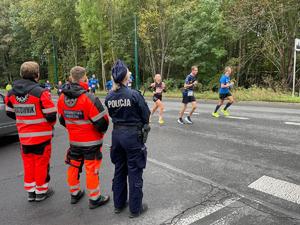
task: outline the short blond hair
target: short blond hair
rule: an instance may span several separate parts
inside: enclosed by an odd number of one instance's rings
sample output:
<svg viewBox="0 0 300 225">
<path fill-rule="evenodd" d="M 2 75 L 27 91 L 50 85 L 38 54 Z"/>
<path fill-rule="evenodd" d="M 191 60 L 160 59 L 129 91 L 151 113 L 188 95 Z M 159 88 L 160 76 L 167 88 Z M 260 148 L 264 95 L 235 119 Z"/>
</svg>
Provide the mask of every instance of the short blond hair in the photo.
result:
<svg viewBox="0 0 300 225">
<path fill-rule="evenodd" d="M 84 67 L 78 66 L 73 67 L 70 71 L 70 75 L 75 82 L 79 82 L 86 74 L 86 69 Z"/>
<path fill-rule="evenodd" d="M 228 72 L 230 69 L 232 72 L 232 68 L 230 66 L 226 66 L 224 70 L 224 73 Z"/>
<path fill-rule="evenodd" d="M 198 70 L 198 66 L 192 66 L 191 69 L 192 71 L 196 69 Z"/>
<path fill-rule="evenodd" d="M 35 79 L 39 77 L 39 64 L 37 62 L 33 61 L 28 61 L 23 63 L 20 68 L 20 76 L 25 79 Z"/>
</svg>

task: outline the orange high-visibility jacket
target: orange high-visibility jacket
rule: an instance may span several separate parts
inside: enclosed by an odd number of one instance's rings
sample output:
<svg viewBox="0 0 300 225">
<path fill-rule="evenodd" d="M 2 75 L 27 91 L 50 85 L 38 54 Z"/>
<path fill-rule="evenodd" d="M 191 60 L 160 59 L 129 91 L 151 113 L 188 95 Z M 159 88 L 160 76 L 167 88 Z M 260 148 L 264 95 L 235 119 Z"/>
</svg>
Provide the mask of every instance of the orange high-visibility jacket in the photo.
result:
<svg viewBox="0 0 300 225">
<path fill-rule="evenodd" d="M 34 145 L 42 143 L 51 140 L 53 133 L 53 127 L 56 121 L 56 108 L 54 104 L 51 99 L 51 94 L 47 90 L 40 87 L 38 83 L 32 80 L 22 79 L 14 82 L 12 90 L 8 92 L 5 100 L 6 104 L 6 112 L 8 116 L 16 120 L 16 123 L 21 144 L 24 145 Z"/>
<path fill-rule="evenodd" d="M 58 102 L 58 111 L 60 123 L 67 128 L 69 135 L 70 145 L 89 148 L 98 145 L 102 145 L 104 135 L 107 130 L 109 124 L 109 120 L 107 112 L 98 98 L 91 94 L 87 92 L 84 83 L 79 84 L 73 83 L 63 90 Z"/>
</svg>

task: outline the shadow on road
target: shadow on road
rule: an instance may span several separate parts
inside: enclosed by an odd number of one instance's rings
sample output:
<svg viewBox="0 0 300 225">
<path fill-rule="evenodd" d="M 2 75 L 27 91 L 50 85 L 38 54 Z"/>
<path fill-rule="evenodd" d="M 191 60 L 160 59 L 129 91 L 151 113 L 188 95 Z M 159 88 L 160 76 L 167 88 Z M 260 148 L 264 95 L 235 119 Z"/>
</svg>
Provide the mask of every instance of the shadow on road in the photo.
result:
<svg viewBox="0 0 300 225">
<path fill-rule="evenodd" d="M 12 135 L 10 136 L 0 137 L 0 148 L 3 147 L 4 147 L 13 143 L 18 142 L 19 142 L 19 138 L 18 135 Z"/>
</svg>

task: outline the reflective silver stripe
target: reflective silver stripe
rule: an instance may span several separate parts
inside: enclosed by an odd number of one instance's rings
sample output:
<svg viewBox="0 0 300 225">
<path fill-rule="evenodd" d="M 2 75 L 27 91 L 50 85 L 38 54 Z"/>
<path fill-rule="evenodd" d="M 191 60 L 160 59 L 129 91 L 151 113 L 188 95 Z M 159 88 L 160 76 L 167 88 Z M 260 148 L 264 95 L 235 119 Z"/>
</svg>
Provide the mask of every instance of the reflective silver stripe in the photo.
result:
<svg viewBox="0 0 300 225">
<path fill-rule="evenodd" d="M 91 118 L 92 121 L 94 122 L 100 119 L 106 115 L 107 113 L 107 112 L 105 109 L 104 111 Z"/>
<path fill-rule="evenodd" d="M 6 111 L 12 112 L 16 112 L 15 111 L 13 108 L 6 106 Z"/>
<path fill-rule="evenodd" d="M 103 143 L 103 141 L 101 140 L 97 141 L 93 141 L 83 142 L 70 141 L 71 146 L 72 145 L 86 147 L 97 145 L 99 145 Z"/>
<path fill-rule="evenodd" d="M 16 122 L 17 123 L 32 124 L 39 124 L 45 122 L 46 122 L 48 121 L 44 118 L 40 119 L 28 120 L 23 120 L 17 119 Z"/>
<path fill-rule="evenodd" d="M 23 138 L 30 137 L 36 137 L 45 136 L 52 135 L 52 131 L 46 131 L 44 132 L 39 132 L 23 133 L 19 133 L 19 137 Z"/>
<path fill-rule="evenodd" d="M 87 124 L 92 124 L 91 121 L 87 120 L 66 120 L 65 123 L 68 124 L 82 125 Z"/>
<path fill-rule="evenodd" d="M 45 190 L 37 190 L 36 188 L 35 193 L 38 194 L 43 194 L 47 193 L 48 189 L 48 188 Z"/>
<path fill-rule="evenodd" d="M 48 183 L 43 184 L 45 185 L 40 186 L 36 186 L 36 188 L 48 188 Z"/>
<path fill-rule="evenodd" d="M 36 188 L 34 187 L 28 189 L 26 186 L 25 189 L 27 192 L 35 192 L 36 190 Z"/>
<path fill-rule="evenodd" d="M 100 187 L 99 186 L 95 189 L 88 189 L 89 193 L 92 194 L 99 192 L 100 192 Z"/>
<path fill-rule="evenodd" d="M 76 196 L 80 191 L 81 190 L 77 190 L 71 193 L 72 196 Z"/>
<path fill-rule="evenodd" d="M 24 182 L 24 187 L 34 187 L 36 184 L 36 182 L 28 183 Z"/>
<path fill-rule="evenodd" d="M 80 188 L 80 187 L 79 183 L 78 185 L 70 186 L 69 187 L 71 190 Z"/>
<path fill-rule="evenodd" d="M 56 107 L 54 107 L 50 108 L 42 109 L 43 114 L 44 113 L 48 113 L 57 112 L 57 111 Z"/>
</svg>

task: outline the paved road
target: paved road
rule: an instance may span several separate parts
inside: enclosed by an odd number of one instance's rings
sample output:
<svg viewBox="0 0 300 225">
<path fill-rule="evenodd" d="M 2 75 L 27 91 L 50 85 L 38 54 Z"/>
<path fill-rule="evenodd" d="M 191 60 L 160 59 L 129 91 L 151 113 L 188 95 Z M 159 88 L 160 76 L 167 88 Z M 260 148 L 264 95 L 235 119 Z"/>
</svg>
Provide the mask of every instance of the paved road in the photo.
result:
<svg viewBox="0 0 300 225">
<path fill-rule="evenodd" d="M 213 102 L 200 103 L 196 114 L 193 118 L 194 125 L 180 125 L 176 123 L 180 103 L 176 101 L 166 101 L 166 107 L 165 118 L 166 124 L 162 126 L 158 125 L 156 115 L 153 119 L 152 128 L 148 143 L 149 159 L 144 180 L 145 181 L 144 196 L 150 207 L 149 212 L 140 218 L 132 220 L 128 219 L 128 211 L 118 215 L 114 215 L 112 202 L 107 206 L 91 211 L 87 207 L 87 197 L 77 205 L 70 205 L 65 173 L 64 156 L 67 146 L 67 136 L 65 130 L 57 124 L 53 141 L 52 174 L 52 185 L 56 191 L 56 195 L 41 204 L 27 203 L 22 188 L 22 167 L 19 151 L 19 143 L 13 138 L 2 138 L 0 146 L 0 224 L 32 225 L 45 224 L 49 225 L 60 224 L 74 225 L 93 224 L 107 225 L 112 224 L 124 225 L 129 224 L 212 224 L 216 225 L 227 224 L 231 225 L 235 224 L 244 225 L 252 224 L 271 225 L 285 225 L 300 224 L 300 142 L 299 138 L 300 130 L 300 105 L 249 103 L 239 103 L 231 108 L 232 118 L 212 118 L 210 114 L 214 107 Z M 102 191 L 111 194 L 111 181 L 113 169 L 109 159 L 110 131 L 108 133 L 104 148 L 104 163 L 101 171 Z"/>
</svg>

